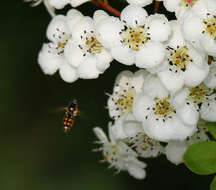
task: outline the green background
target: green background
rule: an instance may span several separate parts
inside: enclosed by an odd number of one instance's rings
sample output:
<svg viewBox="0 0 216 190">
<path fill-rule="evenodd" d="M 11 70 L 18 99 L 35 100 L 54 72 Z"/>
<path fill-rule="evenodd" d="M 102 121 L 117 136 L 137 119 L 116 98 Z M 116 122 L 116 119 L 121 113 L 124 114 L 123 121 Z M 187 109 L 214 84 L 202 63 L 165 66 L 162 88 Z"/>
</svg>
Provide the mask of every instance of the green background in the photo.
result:
<svg viewBox="0 0 216 190">
<path fill-rule="evenodd" d="M 164 156 L 150 160 L 145 160 L 148 164 L 147 171 L 147 179 L 140 181 L 134 179 L 124 172 L 122 172 L 118 175 L 114 175 L 114 170 L 107 170 L 107 164 L 97 163 L 103 156 L 99 153 L 93 153 L 91 150 L 97 146 L 92 143 L 96 138 L 92 132 L 93 126 L 100 126 L 106 129 L 109 120 L 107 111 L 104 108 L 107 98 L 103 91 L 112 92 L 112 88 L 115 78 L 119 72 L 128 68 L 116 62 L 112 63 L 110 68 L 97 80 L 79 80 L 72 84 L 68 84 L 62 81 L 58 74 L 51 76 L 47 76 L 42 73 L 37 63 L 37 55 L 43 42 L 47 42 L 45 34 L 46 28 L 50 20 L 50 18 L 43 5 L 36 8 L 30 8 L 29 5 L 17 0 L 1 1 L 0 59 L 1 61 L 0 88 L 1 86 L 0 101 L 1 114 L 0 147 L 0 189 L 3 190 L 81 190 L 108 190 L 112 189 L 121 190 L 137 189 L 154 190 L 158 189 L 175 190 L 207 190 L 212 177 L 206 176 L 198 176 L 192 173 L 183 165 L 177 167 L 166 160 Z M 66 105 L 71 98 L 78 98 L 81 115 L 75 125 L 70 136 L 65 135 L 62 130 L 62 119 L 64 112 L 57 112 L 58 108 Z M 95 8 L 88 3 L 79 7 L 83 14 L 91 16 Z M 113 5 L 120 10 L 126 5 L 114 1 Z M 148 7 L 149 11 L 153 7 Z M 168 16 L 172 19 L 172 14 Z"/>
</svg>

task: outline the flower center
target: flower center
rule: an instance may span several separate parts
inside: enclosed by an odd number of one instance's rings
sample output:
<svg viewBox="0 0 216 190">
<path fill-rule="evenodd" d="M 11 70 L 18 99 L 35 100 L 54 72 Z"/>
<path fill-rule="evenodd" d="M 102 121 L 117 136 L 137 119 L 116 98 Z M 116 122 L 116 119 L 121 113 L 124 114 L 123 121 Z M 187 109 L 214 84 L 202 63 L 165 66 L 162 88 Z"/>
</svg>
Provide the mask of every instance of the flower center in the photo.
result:
<svg viewBox="0 0 216 190">
<path fill-rule="evenodd" d="M 169 102 L 170 97 L 162 98 L 157 98 L 157 97 L 153 100 L 155 100 L 155 104 L 153 108 L 155 116 L 156 115 L 163 116 L 165 118 L 169 116 L 173 113 L 175 113 L 175 109 L 174 108 Z"/>
<path fill-rule="evenodd" d="M 170 56 L 168 60 L 169 60 L 169 64 L 171 65 L 175 65 L 176 66 L 183 71 L 187 70 L 186 69 L 187 64 L 190 62 L 192 62 L 192 60 L 188 54 L 188 50 L 187 46 L 182 46 L 184 47 L 177 47 L 177 49 L 175 50 L 171 48 L 171 51 Z"/>
<path fill-rule="evenodd" d="M 49 46 L 49 53 L 53 53 L 59 55 L 59 56 L 63 56 L 64 54 L 64 50 L 66 45 L 68 41 L 71 37 L 71 35 L 69 34 L 67 34 L 59 29 L 60 28 L 56 28 L 56 32 L 57 33 L 53 34 L 53 36 L 56 40 L 58 42 L 54 43 L 50 43 Z"/>
<path fill-rule="evenodd" d="M 198 86 L 193 88 L 189 88 L 189 92 L 190 92 L 188 97 L 187 100 L 197 104 L 199 105 L 200 104 L 205 100 L 208 100 L 208 97 L 215 91 L 207 87 L 203 84 L 202 84 Z"/>
<path fill-rule="evenodd" d="M 129 49 L 130 48 L 134 50 L 137 51 L 139 50 L 139 46 L 147 42 L 149 38 L 147 33 L 144 32 L 144 26 L 129 27 L 125 26 L 125 28 L 119 33 L 122 34 L 123 40 L 121 42 L 129 45 Z"/>
<path fill-rule="evenodd" d="M 103 47 L 99 41 L 93 36 L 89 37 L 86 37 L 85 45 L 88 47 L 87 53 L 88 52 L 92 54 L 96 54 L 101 53 Z"/>
<path fill-rule="evenodd" d="M 135 91 L 131 89 L 132 90 L 129 90 L 123 94 L 116 100 L 116 104 L 117 108 L 118 109 L 123 113 L 128 113 L 132 112 L 133 103 L 135 94 Z"/>
<path fill-rule="evenodd" d="M 179 4 L 179 6 L 185 6 L 191 8 L 194 6 L 197 1 L 198 0 L 181 0 Z"/>
<path fill-rule="evenodd" d="M 207 18 L 203 20 L 203 22 L 205 26 L 205 28 L 202 33 L 204 34 L 205 33 L 209 35 L 215 40 L 216 40 L 216 15 L 212 16 L 211 18 Z M 209 14 L 208 15 L 209 17 Z"/>
</svg>

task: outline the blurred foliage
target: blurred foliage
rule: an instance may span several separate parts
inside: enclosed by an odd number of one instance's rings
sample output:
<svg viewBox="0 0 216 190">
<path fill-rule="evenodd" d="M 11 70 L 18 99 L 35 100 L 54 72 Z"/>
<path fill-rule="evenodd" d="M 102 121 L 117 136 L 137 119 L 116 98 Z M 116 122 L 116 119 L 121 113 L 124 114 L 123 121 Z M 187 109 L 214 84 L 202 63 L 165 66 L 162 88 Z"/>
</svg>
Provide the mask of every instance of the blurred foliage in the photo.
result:
<svg viewBox="0 0 216 190">
<path fill-rule="evenodd" d="M 209 190 L 216 190 L 216 178 L 215 176 L 212 182 L 210 187 L 211 189 Z"/>
</svg>

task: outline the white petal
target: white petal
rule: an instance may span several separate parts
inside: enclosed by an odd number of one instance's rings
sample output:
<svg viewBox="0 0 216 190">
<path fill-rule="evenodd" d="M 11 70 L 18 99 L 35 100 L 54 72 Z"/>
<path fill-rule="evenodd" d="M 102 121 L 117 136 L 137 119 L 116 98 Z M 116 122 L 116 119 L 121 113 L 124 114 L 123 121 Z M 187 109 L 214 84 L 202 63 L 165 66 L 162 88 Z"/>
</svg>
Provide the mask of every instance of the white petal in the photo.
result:
<svg viewBox="0 0 216 190">
<path fill-rule="evenodd" d="M 202 19 L 194 14 L 192 13 L 194 12 L 190 11 L 186 14 L 185 14 L 183 19 L 182 26 L 182 33 L 185 39 L 191 42 L 194 41 L 199 40 L 199 39 L 202 34 L 203 28 Z"/>
<path fill-rule="evenodd" d="M 101 53 L 95 55 L 97 59 L 97 63 L 96 65 L 99 71 L 100 70 L 102 72 L 104 72 L 108 67 L 109 69 L 110 63 L 112 60 L 113 59 L 111 55 L 108 51 L 103 48 L 101 52 Z"/>
<path fill-rule="evenodd" d="M 135 54 L 133 50 L 131 50 L 128 46 L 124 45 L 119 45 L 121 46 L 117 46 L 112 48 L 110 54 L 111 52 L 112 57 L 121 63 L 126 65 L 130 65 L 134 64 L 134 54 Z"/>
<path fill-rule="evenodd" d="M 170 21 L 170 24 L 172 28 L 173 32 L 171 37 L 168 41 L 167 44 L 172 47 L 175 48 L 177 48 L 177 46 L 181 46 L 180 47 L 185 45 L 185 41 L 182 35 L 180 26 L 180 22 L 176 20 L 172 20 L 174 21 Z"/>
<path fill-rule="evenodd" d="M 203 65 L 203 67 L 199 67 L 192 63 L 190 63 L 189 65 L 188 63 L 186 70 L 183 74 L 184 80 L 186 86 L 193 87 L 198 86 L 201 82 L 205 81 L 203 80 L 207 77 L 209 70 L 209 68 L 207 64 Z"/>
<path fill-rule="evenodd" d="M 120 19 L 113 17 L 109 17 L 105 19 L 101 19 L 101 20 L 96 26 L 96 36 L 97 38 L 103 46 L 109 49 L 112 47 L 113 47 L 120 44 L 122 39 L 119 33 L 124 27 L 123 23 L 118 20 Z"/>
<path fill-rule="evenodd" d="M 104 19 L 108 18 L 109 16 L 105 11 L 101 10 L 97 10 L 94 12 L 93 19 L 94 20 L 96 25 L 102 21 Z"/>
<path fill-rule="evenodd" d="M 151 110 L 147 109 L 150 108 L 154 105 L 154 101 L 150 97 L 146 96 L 139 94 L 141 95 L 136 96 L 134 100 L 133 107 L 133 113 L 135 117 L 138 121 L 143 121 L 147 115 L 148 115 Z"/>
<path fill-rule="evenodd" d="M 67 18 L 66 16 L 68 28 L 71 30 L 69 31 L 72 31 L 74 26 L 78 23 L 79 23 L 79 22 L 83 17 L 83 16 L 79 11 L 75 9 L 71 9 L 71 10 L 67 12 Z"/>
<path fill-rule="evenodd" d="M 143 7 L 152 3 L 153 0 L 127 0 L 128 3 L 132 5 L 135 5 Z"/>
<path fill-rule="evenodd" d="M 183 76 L 181 71 L 178 71 L 178 73 L 175 73 L 173 69 L 173 71 L 168 70 L 170 69 L 165 69 L 167 70 L 164 70 L 158 73 L 158 75 L 164 85 L 169 91 L 174 93 L 181 89 L 184 85 L 184 81 Z"/>
<path fill-rule="evenodd" d="M 92 57 L 88 57 L 78 68 L 78 73 L 80 78 L 87 79 L 91 79 L 98 78 L 98 77 L 100 73 L 101 72 L 97 69 L 96 65 L 97 61 L 95 57 L 91 56 Z"/>
<path fill-rule="evenodd" d="M 57 56 L 53 54 L 48 52 L 49 48 L 48 49 L 48 44 L 44 44 L 40 52 L 39 53 L 38 58 L 38 62 L 41 68 L 45 74 L 49 75 L 53 75 L 59 68 L 64 62 L 64 58 L 60 56 Z"/>
<path fill-rule="evenodd" d="M 128 171 L 130 175 L 137 179 L 141 179 L 140 180 L 145 178 L 146 177 L 146 173 L 144 169 L 138 167 L 138 166 L 130 164 L 130 165 L 127 166 Z"/>
<path fill-rule="evenodd" d="M 212 64 L 210 66 L 209 73 L 207 77 L 204 82 L 207 87 L 211 88 L 215 88 L 216 86 L 216 62 L 212 62 Z"/>
<path fill-rule="evenodd" d="M 175 106 L 176 107 L 180 107 L 185 104 L 187 98 L 190 92 L 188 88 L 184 88 L 182 89 L 175 94 L 172 99 L 173 99 L 173 103 Z"/>
<path fill-rule="evenodd" d="M 69 0 L 49 0 L 50 5 L 56 8 L 56 9 L 60 9 L 65 8 L 63 7 L 71 1 Z"/>
<path fill-rule="evenodd" d="M 151 68 L 159 65 L 160 64 L 161 64 L 165 57 L 165 49 L 163 45 L 161 43 L 157 42 L 148 42 L 142 46 L 139 50 L 136 55 L 135 62 L 136 62 L 136 66 L 140 68 Z"/>
<path fill-rule="evenodd" d="M 145 94 L 153 98 L 156 97 L 162 97 L 160 98 L 166 97 L 170 94 L 169 93 L 165 88 L 163 84 L 161 82 L 159 78 L 155 75 L 153 75 L 149 74 L 149 75 L 145 77 L 145 81 L 143 86 L 143 90 L 144 94 Z"/>
<path fill-rule="evenodd" d="M 213 40 L 213 38 L 206 35 L 204 35 L 201 39 L 201 44 L 203 48 L 207 54 L 212 56 L 216 56 L 216 42 L 214 38 Z"/>
<path fill-rule="evenodd" d="M 183 155 L 186 150 L 188 146 L 188 144 L 187 144 L 183 141 L 170 141 L 166 147 L 165 148 L 165 154 L 168 160 L 177 165 L 183 162 Z"/>
<path fill-rule="evenodd" d="M 95 27 L 94 29 L 94 23 L 93 19 L 92 19 L 89 17 L 84 17 L 73 27 L 72 32 L 72 34 L 73 40 L 80 44 L 84 44 L 85 43 L 85 39 L 89 32 L 90 34 L 90 31 L 94 31 Z"/>
<path fill-rule="evenodd" d="M 171 12 L 175 12 L 177 9 L 181 0 L 163 0 L 164 5 L 167 10 Z"/>
<path fill-rule="evenodd" d="M 191 103 L 190 105 L 185 104 L 184 106 L 181 106 L 181 108 L 177 108 L 177 110 L 176 108 L 177 114 L 185 124 L 190 125 L 196 125 L 199 119 L 199 112 L 198 112 L 196 107 L 195 105 Z"/>
<path fill-rule="evenodd" d="M 148 74 L 148 72 L 146 70 L 142 69 L 138 70 L 138 71 L 134 73 L 134 75 L 131 80 L 130 82 L 133 87 L 134 85 L 134 87 L 136 91 L 136 93 L 140 93 L 142 90 L 143 85 L 145 80 L 145 78 Z"/>
<path fill-rule="evenodd" d="M 61 65 L 60 70 L 59 68 L 59 73 L 62 79 L 66 82 L 71 83 L 77 80 L 78 78 L 77 71 L 76 69 L 72 67 L 68 64 L 64 63 L 66 64 Z"/>
<path fill-rule="evenodd" d="M 47 31 L 47 38 L 51 41 L 55 42 L 58 41 L 58 37 L 59 35 L 61 36 L 63 32 L 67 34 L 69 33 L 69 30 L 66 23 L 66 17 L 62 15 L 58 15 L 53 18 L 48 26 Z"/>
<path fill-rule="evenodd" d="M 106 142 L 108 142 L 107 136 L 106 135 L 102 129 L 98 127 L 94 127 L 96 128 L 93 128 L 93 130 L 95 134 L 99 140 L 105 143 Z"/>
<path fill-rule="evenodd" d="M 159 42 L 163 42 L 168 40 L 168 38 L 171 34 L 171 28 L 167 19 L 164 15 L 160 14 L 157 14 L 149 16 L 148 21 L 148 26 L 149 28 L 147 32 L 151 35 L 150 36 L 151 40 Z"/>
<path fill-rule="evenodd" d="M 200 112 L 202 120 L 203 119 L 211 122 L 215 122 L 216 120 L 216 114 L 215 116 L 216 110 L 216 95 L 211 95 L 213 96 L 209 97 L 210 100 L 205 102 L 202 104 Z"/>
<path fill-rule="evenodd" d="M 78 67 L 86 58 L 87 57 L 82 55 L 84 54 L 82 52 L 78 46 L 74 41 L 69 41 L 66 46 L 65 49 L 64 53 L 65 55 L 66 60 L 68 61 L 70 65 L 74 67 Z"/>
<path fill-rule="evenodd" d="M 149 117 L 147 120 L 143 121 L 143 126 L 144 130 L 148 136 L 156 140 L 166 142 L 172 140 L 183 140 L 187 138 L 185 137 L 191 136 L 195 133 L 196 129 L 196 126 L 194 125 L 189 125 L 183 124 L 183 123 L 178 117 L 174 116 L 170 119 L 167 119 L 164 123 L 162 119 L 156 120 L 156 116 L 149 116 Z"/>
<path fill-rule="evenodd" d="M 145 9 L 142 8 L 138 6 L 133 5 L 129 5 L 123 9 L 121 13 L 121 17 L 120 15 L 121 20 L 127 23 L 127 25 L 131 26 L 132 27 L 137 26 L 137 23 L 140 27 L 141 26 L 145 24 L 145 21 L 148 15 Z"/>
</svg>

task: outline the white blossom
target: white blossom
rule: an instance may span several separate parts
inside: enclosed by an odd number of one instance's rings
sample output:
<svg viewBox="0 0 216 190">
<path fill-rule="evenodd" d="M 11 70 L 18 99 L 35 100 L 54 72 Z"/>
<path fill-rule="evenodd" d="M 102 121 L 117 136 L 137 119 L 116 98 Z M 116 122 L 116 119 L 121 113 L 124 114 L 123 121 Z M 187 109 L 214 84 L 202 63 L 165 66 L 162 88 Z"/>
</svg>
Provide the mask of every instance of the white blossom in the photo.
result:
<svg viewBox="0 0 216 190">
<path fill-rule="evenodd" d="M 142 70 L 141 70 L 133 74 L 132 72 L 128 71 L 124 71 L 119 74 L 116 79 L 113 91 L 113 94 L 106 94 L 109 96 L 108 103 L 107 107 L 108 107 L 110 117 L 114 119 L 120 118 L 122 116 L 127 116 L 127 115 L 132 113 L 132 109 L 134 98 L 138 93 L 140 93 L 144 82 L 144 78 L 146 74 L 146 71 Z"/>
<path fill-rule="evenodd" d="M 201 51 L 203 51 L 209 55 L 216 56 L 216 1 L 214 0 L 199 0 L 191 9 L 191 10 L 185 13 L 182 18 L 182 29 L 184 38 Z"/>
<path fill-rule="evenodd" d="M 209 71 L 209 67 L 205 58 L 205 54 L 196 50 L 189 44 L 185 42 L 181 33 L 179 21 L 172 21 L 171 24 L 173 29 L 173 33 L 167 44 L 167 59 L 164 63 L 163 68 L 157 73 L 162 82 L 168 90 L 174 93 L 181 89 L 185 85 L 189 87 L 195 87 L 199 85 L 207 76 Z"/>
<path fill-rule="evenodd" d="M 66 52 L 66 56 L 70 64 L 77 69 L 77 72 L 80 78 L 87 79 L 97 78 L 100 74 L 104 72 L 110 65 L 112 58 L 109 52 L 102 45 L 97 39 L 95 33 L 95 24 L 93 19 L 89 17 L 84 17 L 83 15 L 79 15 L 79 16 L 80 17 L 76 18 L 71 17 L 70 22 L 71 23 L 73 23 L 73 19 L 74 19 L 77 24 L 76 23 L 72 29 L 71 27 L 71 33 L 73 37 L 68 46 L 68 50 Z M 97 18 L 96 16 L 95 19 Z"/>
<path fill-rule="evenodd" d="M 44 44 L 39 54 L 38 58 L 38 62 L 40 66 L 45 74 L 52 75 L 58 70 L 62 79 L 67 82 L 73 82 L 78 79 L 78 76 L 75 68 L 71 66 L 70 65 L 65 56 L 65 49 L 66 49 L 68 45 L 68 41 L 72 40 L 71 39 L 71 34 L 67 24 L 67 20 L 66 16 L 60 15 L 58 15 L 53 18 L 47 29 L 47 35 L 48 39 L 52 42 L 46 43 Z"/>
<path fill-rule="evenodd" d="M 192 88 L 184 88 L 176 94 L 175 99 L 176 104 L 179 105 L 187 105 L 190 107 L 195 107 L 197 111 L 197 113 L 200 113 L 201 118 L 208 121 L 216 121 L 215 113 L 216 109 L 216 97 L 215 90 L 210 88 L 209 88 L 202 83 L 202 84 L 196 87 Z M 185 116 L 190 117 L 190 116 L 185 113 Z"/>
<path fill-rule="evenodd" d="M 163 0 L 165 8 L 169 11 L 171 12 L 175 12 L 176 17 L 179 18 L 187 11 L 193 7 L 196 3 L 199 0 Z"/>
<path fill-rule="evenodd" d="M 134 5 L 129 5 L 121 11 L 120 21 L 118 18 L 106 16 L 97 23 L 97 29 L 96 27 L 98 39 L 106 48 L 110 49 L 112 56 L 118 61 L 126 65 L 131 65 L 135 63 L 137 67 L 144 68 L 153 68 L 157 66 L 164 60 L 165 56 L 165 48 L 161 42 L 167 41 L 170 34 L 171 34 L 171 30 L 168 21 L 164 15 L 159 15 L 159 14 L 148 16 L 146 10 L 138 6 Z"/>
<path fill-rule="evenodd" d="M 127 145 L 123 142 L 118 140 L 113 136 L 112 127 L 109 123 L 109 140 L 101 128 L 97 127 L 94 128 L 94 131 L 99 140 L 99 144 L 101 144 L 101 147 L 95 151 L 102 151 L 104 159 L 104 161 L 109 163 L 111 168 L 113 167 L 117 169 L 117 172 L 123 171 L 127 171 L 130 175 L 138 179 L 144 179 L 146 175 L 146 173 L 144 169 L 146 166 L 146 164 L 138 160 L 136 152 L 134 151 Z"/>
<path fill-rule="evenodd" d="M 133 113 L 136 119 L 142 122 L 142 125 L 145 132 L 150 138 L 160 141 L 179 140 L 183 140 L 187 137 L 192 135 L 196 130 L 196 126 L 199 116 L 195 106 L 190 106 L 186 105 L 182 106 L 178 105 L 174 102 L 173 97 L 163 86 L 159 79 L 153 75 L 149 75 L 149 78 L 146 77 L 143 89 L 143 93 L 141 93 L 135 98 L 133 106 Z"/>
</svg>

